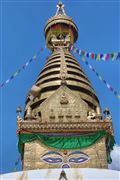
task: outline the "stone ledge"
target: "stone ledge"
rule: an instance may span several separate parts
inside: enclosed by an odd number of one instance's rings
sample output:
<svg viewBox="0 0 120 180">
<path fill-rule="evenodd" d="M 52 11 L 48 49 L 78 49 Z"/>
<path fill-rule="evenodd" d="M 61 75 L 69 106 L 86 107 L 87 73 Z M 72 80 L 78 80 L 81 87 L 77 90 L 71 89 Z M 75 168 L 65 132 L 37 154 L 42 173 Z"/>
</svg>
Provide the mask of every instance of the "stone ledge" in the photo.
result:
<svg viewBox="0 0 120 180">
<path fill-rule="evenodd" d="M 47 123 L 41 123 L 38 121 L 29 121 L 25 120 L 27 121 L 17 121 L 18 125 L 18 133 L 21 130 L 31 131 L 33 132 L 48 133 L 52 132 L 53 133 L 59 132 L 60 133 L 64 133 L 81 132 L 92 132 L 100 130 L 105 130 L 109 132 L 111 134 L 113 134 L 112 122 L 110 121 L 96 121 L 78 122 L 69 122 L 71 123 L 65 122 L 59 122 L 53 123 L 55 122 Z"/>
</svg>

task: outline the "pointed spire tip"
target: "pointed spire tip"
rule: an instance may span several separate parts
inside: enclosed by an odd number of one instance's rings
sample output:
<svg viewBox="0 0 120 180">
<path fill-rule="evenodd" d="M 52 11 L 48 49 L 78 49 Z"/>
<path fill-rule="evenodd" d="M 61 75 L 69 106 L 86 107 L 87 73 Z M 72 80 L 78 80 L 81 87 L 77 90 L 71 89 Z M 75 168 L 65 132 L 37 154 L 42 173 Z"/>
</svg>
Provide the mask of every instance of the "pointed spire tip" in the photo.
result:
<svg viewBox="0 0 120 180">
<path fill-rule="evenodd" d="M 64 7 L 64 3 L 63 5 L 62 1 L 59 1 L 57 5 L 57 10 L 56 15 L 66 15 L 65 12 Z"/>
</svg>

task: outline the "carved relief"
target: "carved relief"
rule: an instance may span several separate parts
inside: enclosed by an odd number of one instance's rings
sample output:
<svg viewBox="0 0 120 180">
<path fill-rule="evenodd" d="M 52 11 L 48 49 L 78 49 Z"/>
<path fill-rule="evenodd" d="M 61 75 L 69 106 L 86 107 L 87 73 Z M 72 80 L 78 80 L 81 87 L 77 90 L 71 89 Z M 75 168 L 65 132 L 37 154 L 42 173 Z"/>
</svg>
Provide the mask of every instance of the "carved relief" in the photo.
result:
<svg viewBox="0 0 120 180">
<path fill-rule="evenodd" d="M 42 103 L 39 109 L 39 111 L 41 111 L 42 120 L 43 124 L 46 120 L 46 122 L 51 122 L 49 121 L 53 120 L 53 122 L 74 122 L 78 121 L 79 122 L 83 120 L 85 121 L 87 120 L 87 116 L 88 106 L 79 96 L 80 95 L 75 95 L 69 88 L 64 85 L 65 86 L 61 86 L 58 90 Z M 51 110 L 52 108 L 52 112 Z"/>
<path fill-rule="evenodd" d="M 41 121 L 41 113 L 39 109 L 36 110 L 35 108 L 32 112 L 32 117 L 33 119 Z"/>
<path fill-rule="evenodd" d="M 64 92 L 63 93 L 61 97 L 60 102 L 62 104 L 68 104 L 69 103 Z"/>
<path fill-rule="evenodd" d="M 53 109 L 52 108 L 50 112 L 50 116 L 49 116 L 51 121 L 53 121 L 55 119 L 55 115 Z"/>
<path fill-rule="evenodd" d="M 94 110 L 88 112 L 87 120 L 94 121 L 95 121 L 96 117 L 96 114 Z"/>
<path fill-rule="evenodd" d="M 61 34 L 57 35 L 56 34 L 52 34 L 50 40 L 50 42 L 54 48 L 55 47 L 59 46 L 57 47 L 62 46 L 68 46 L 70 43 L 71 39 L 70 38 L 70 34 L 65 35 Z"/>
<path fill-rule="evenodd" d="M 32 118 L 32 113 L 31 115 L 32 111 L 32 108 L 29 106 L 27 110 L 26 117 L 28 118 Z"/>
</svg>

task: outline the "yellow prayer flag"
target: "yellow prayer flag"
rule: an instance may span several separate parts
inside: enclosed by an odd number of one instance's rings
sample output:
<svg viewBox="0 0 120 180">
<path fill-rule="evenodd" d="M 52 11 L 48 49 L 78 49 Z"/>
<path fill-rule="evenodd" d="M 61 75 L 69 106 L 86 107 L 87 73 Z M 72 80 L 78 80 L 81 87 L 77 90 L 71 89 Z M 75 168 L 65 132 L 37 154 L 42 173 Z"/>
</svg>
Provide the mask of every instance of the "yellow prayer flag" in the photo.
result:
<svg viewBox="0 0 120 180">
<path fill-rule="evenodd" d="M 119 53 L 114 53 L 112 59 L 113 60 L 115 60 L 118 54 Z"/>
<path fill-rule="evenodd" d="M 100 60 L 100 54 L 98 54 L 96 60 Z"/>
</svg>

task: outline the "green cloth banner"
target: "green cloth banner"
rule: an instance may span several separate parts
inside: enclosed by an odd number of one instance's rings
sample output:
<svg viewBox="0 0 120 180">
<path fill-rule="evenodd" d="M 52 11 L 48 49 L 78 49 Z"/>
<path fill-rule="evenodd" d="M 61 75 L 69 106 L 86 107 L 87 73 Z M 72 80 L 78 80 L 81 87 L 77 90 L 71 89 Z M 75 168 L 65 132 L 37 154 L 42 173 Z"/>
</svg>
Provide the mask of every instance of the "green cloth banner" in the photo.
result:
<svg viewBox="0 0 120 180">
<path fill-rule="evenodd" d="M 58 149 L 81 149 L 86 148 L 94 144 L 101 139 L 106 136 L 107 136 L 108 140 L 109 140 L 107 144 L 108 159 L 108 163 L 111 163 L 110 152 L 113 148 L 114 144 L 114 137 L 107 133 L 108 132 L 102 131 L 100 131 L 93 134 L 84 135 L 72 136 L 55 136 L 43 135 L 39 133 L 30 134 L 24 133 L 19 135 L 19 139 L 18 146 L 19 151 L 21 154 L 22 157 L 23 155 L 23 144 L 29 142 L 33 141 L 37 139 L 38 139 L 44 144 L 47 146 Z"/>
</svg>

